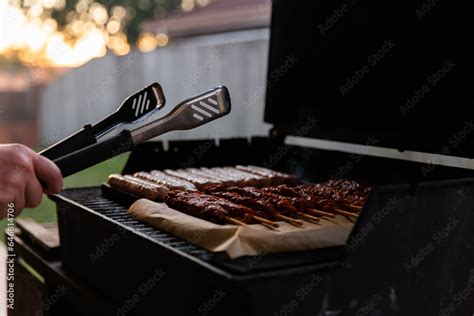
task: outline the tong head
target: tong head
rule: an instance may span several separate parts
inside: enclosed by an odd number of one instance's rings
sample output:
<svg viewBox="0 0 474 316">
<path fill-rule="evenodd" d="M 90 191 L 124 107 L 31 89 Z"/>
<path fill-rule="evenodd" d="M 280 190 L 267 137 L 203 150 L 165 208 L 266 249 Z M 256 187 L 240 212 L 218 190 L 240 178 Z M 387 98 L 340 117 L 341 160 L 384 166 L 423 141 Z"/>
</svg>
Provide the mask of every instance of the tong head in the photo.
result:
<svg viewBox="0 0 474 316">
<path fill-rule="evenodd" d="M 205 124 L 228 114 L 231 110 L 231 102 L 228 89 L 224 86 L 219 86 L 202 94 L 184 101 L 179 104 L 169 113 L 165 116 L 155 121 L 149 123 L 136 129 L 131 132 L 135 144 L 141 143 L 152 138 L 173 130 L 188 130 Z"/>
<path fill-rule="evenodd" d="M 174 114 L 174 118 L 177 122 L 176 129 L 191 129 L 207 123 L 230 113 L 231 109 L 231 105 L 230 96 L 228 90 L 225 86 L 220 86 L 198 96 L 185 100 L 172 111 Z"/>
<path fill-rule="evenodd" d="M 96 138 L 100 138 L 119 125 L 124 124 L 135 123 L 139 121 L 156 110 L 156 109 L 160 109 L 164 106 L 166 101 L 161 87 L 158 83 L 154 83 L 126 98 L 116 111 L 101 121 L 92 126 Z"/>
<path fill-rule="evenodd" d="M 120 115 L 124 123 L 132 123 L 138 120 L 146 115 L 156 109 L 161 109 L 165 104 L 165 99 L 164 94 L 160 85 L 156 82 L 128 97 L 124 101 L 120 106 L 116 113 L 120 113 Z"/>
</svg>

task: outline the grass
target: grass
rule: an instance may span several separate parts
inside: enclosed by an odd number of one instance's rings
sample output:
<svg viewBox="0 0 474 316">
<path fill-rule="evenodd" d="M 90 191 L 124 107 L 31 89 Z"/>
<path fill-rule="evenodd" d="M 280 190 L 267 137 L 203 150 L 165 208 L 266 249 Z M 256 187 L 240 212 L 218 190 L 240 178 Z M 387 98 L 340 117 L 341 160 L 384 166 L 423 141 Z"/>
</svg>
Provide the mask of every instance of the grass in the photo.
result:
<svg viewBox="0 0 474 316">
<path fill-rule="evenodd" d="M 89 168 L 83 171 L 64 179 L 64 188 L 81 187 L 99 185 L 106 180 L 108 175 L 112 173 L 120 173 L 128 157 L 128 154 L 124 154 Z M 25 218 L 31 218 L 40 223 L 49 222 L 55 222 L 56 218 L 55 203 L 50 200 L 44 195 L 41 204 L 37 207 L 33 209 L 24 209 L 20 217 Z M 5 219 L 0 222 L 0 241 L 4 241 L 4 236 L 3 232 L 6 226 Z"/>
</svg>

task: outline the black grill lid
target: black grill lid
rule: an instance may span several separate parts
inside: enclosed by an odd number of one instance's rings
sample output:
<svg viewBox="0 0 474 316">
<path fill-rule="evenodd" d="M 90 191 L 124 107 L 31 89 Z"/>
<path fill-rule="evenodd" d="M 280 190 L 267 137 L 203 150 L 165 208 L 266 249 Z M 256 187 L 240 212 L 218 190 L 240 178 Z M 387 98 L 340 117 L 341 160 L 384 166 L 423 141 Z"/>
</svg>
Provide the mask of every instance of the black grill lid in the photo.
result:
<svg viewBox="0 0 474 316">
<path fill-rule="evenodd" d="M 279 133 L 365 144 L 375 137 L 377 146 L 470 157 L 474 156 L 474 117 L 471 110 L 474 104 L 474 41 L 474 2 L 469 0 L 456 0 L 440 3 L 436 1 L 371 1 L 358 0 L 332 1 L 326 0 L 305 2 L 283 0 L 274 1 L 271 34 L 265 121 L 273 124 Z"/>
</svg>

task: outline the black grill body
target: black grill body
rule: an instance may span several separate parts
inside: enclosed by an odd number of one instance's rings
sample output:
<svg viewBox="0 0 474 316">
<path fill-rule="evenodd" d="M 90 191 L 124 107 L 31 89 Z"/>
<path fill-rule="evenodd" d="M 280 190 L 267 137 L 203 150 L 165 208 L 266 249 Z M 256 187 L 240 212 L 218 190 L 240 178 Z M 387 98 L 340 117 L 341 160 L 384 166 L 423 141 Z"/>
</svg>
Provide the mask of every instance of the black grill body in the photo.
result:
<svg viewBox="0 0 474 316">
<path fill-rule="evenodd" d="M 285 145 L 279 138 L 255 138 L 250 141 L 243 139 L 221 140 L 218 147 L 210 140 L 171 143 L 166 152 L 159 142 L 145 143 L 132 153 L 124 169 L 124 174 L 142 170 L 242 164 L 256 164 L 295 174 L 309 181 L 329 180 L 348 161 L 356 161 L 344 176 L 376 187 L 353 230 L 346 247 L 297 253 L 271 254 L 231 261 L 219 254 L 212 254 L 187 242 L 139 222 L 125 213 L 132 200 L 104 188 L 71 189 L 53 198 L 57 201 L 63 265 L 73 274 L 81 277 L 88 285 L 102 293 L 117 306 L 117 311 L 132 315 L 151 315 L 158 311 L 168 315 L 325 315 L 338 314 L 349 315 L 363 312 L 367 315 L 419 315 L 439 313 L 457 293 L 467 287 L 474 258 L 473 246 L 474 236 L 474 181 L 460 178 L 474 177 L 471 171 L 453 168 L 434 167 L 417 163 L 359 155 L 357 160 L 352 154 Z M 473 299 L 466 299 L 456 307 L 456 313 L 472 311 Z M 419 261 L 417 255 L 431 242 L 433 246 Z M 407 268 L 413 255 L 418 260 L 412 269 Z M 145 287 L 150 281 L 153 287 Z"/>
</svg>

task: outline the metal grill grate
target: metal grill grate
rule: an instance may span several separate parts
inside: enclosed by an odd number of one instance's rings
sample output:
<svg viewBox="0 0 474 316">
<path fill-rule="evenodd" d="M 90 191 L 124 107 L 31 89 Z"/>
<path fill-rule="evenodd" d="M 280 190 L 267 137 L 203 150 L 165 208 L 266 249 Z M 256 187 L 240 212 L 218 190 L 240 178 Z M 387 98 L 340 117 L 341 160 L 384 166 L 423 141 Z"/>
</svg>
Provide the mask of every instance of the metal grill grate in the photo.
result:
<svg viewBox="0 0 474 316">
<path fill-rule="evenodd" d="M 117 202 L 108 199 L 102 196 L 100 187 L 93 187 L 91 188 L 86 188 L 70 189 L 63 191 L 62 195 L 67 198 L 75 202 L 93 210 L 105 216 L 110 219 L 126 226 L 135 232 L 143 234 L 158 243 L 168 246 L 204 261 L 210 262 L 215 255 L 206 250 L 180 238 L 157 229 L 136 219 L 127 213 L 127 207 Z"/>
</svg>

